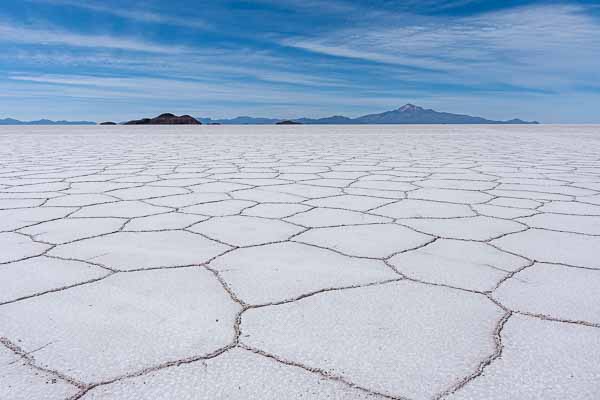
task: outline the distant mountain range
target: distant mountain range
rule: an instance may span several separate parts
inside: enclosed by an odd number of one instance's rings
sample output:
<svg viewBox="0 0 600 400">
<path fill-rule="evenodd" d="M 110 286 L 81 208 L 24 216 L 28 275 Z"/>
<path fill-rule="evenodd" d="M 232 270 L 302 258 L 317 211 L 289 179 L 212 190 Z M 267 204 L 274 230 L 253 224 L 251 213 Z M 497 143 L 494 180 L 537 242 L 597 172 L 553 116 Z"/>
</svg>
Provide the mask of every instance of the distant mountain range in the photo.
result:
<svg viewBox="0 0 600 400">
<path fill-rule="evenodd" d="M 334 116 L 316 119 L 308 118 L 287 119 L 281 118 L 260 118 L 248 116 L 242 116 L 230 119 L 193 118 L 187 115 L 179 117 L 171 114 L 165 114 L 153 119 L 147 118 L 128 122 L 130 124 L 196 124 L 196 120 L 204 124 L 243 125 L 271 125 L 280 123 L 291 124 L 330 125 L 337 124 L 341 125 L 356 124 L 538 124 L 538 121 L 524 121 L 520 119 L 514 119 L 503 121 L 491 120 L 480 117 L 436 111 L 431 109 L 427 109 L 411 104 L 407 104 L 397 109 L 376 114 L 370 114 L 355 118 L 343 116 Z M 22 121 L 9 118 L 0 120 L 0 125 L 96 125 L 96 122 L 88 121 L 53 121 L 45 119 L 34 121 Z"/>
<path fill-rule="evenodd" d="M 10 118 L 6 118 L 4 119 L 0 119 L 0 125 L 96 125 L 96 122 L 88 121 L 67 121 L 63 120 L 59 121 L 54 121 L 46 119 L 42 119 L 33 121 L 22 121 Z"/>
<path fill-rule="evenodd" d="M 377 114 L 372 114 L 366 115 L 356 118 L 351 118 L 343 116 L 333 116 L 319 119 L 303 118 L 289 120 L 303 124 L 416 124 L 538 124 L 537 120 L 532 122 L 515 119 L 504 121 L 489 120 L 481 117 L 477 117 L 468 115 L 439 112 L 431 109 L 427 109 L 411 104 L 407 104 L 397 109 Z M 200 121 L 207 124 L 215 123 L 228 125 L 235 124 L 246 124 L 250 125 L 269 124 L 275 124 L 290 119 L 257 118 L 246 116 L 230 119 L 222 119 L 214 120 L 210 118 L 196 118 Z"/>
<path fill-rule="evenodd" d="M 205 117 L 197 118 L 196 119 L 204 124 L 212 124 L 235 125 L 272 125 L 283 120 L 284 119 L 263 118 L 257 117 L 244 116 L 240 116 L 235 118 L 229 119 L 214 119 Z"/>
</svg>

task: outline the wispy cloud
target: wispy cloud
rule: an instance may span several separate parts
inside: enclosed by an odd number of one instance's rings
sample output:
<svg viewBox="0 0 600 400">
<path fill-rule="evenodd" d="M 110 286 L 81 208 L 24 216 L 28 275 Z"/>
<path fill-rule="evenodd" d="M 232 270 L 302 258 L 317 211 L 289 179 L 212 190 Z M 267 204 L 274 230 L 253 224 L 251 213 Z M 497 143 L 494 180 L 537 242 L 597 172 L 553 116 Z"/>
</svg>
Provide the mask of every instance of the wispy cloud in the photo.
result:
<svg viewBox="0 0 600 400">
<path fill-rule="evenodd" d="M 513 80 L 529 81 L 533 77 L 543 75 L 547 83 L 552 83 L 548 79 L 553 75 L 558 83 L 564 78 L 560 75 L 570 71 L 572 76 L 588 79 L 590 74 L 600 70 L 600 58 L 597 54 L 600 44 L 600 26 L 597 21 L 583 13 L 580 6 L 541 6 L 514 9 L 468 17 L 449 19 L 419 18 L 413 23 L 414 18 L 398 16 L 379 27 L 352 29 L 345 29 L 316 37 L 292 37 L 281 39 L 280 44 L 326 55 L 358 59 L 372 62 L 438 69 L 465 79 L 494 79 L 509 83 Z"/>
<path fill-rule="evenodd" d="M 7 55 L 5 59 L 24 66 L 32 66 L 39 69 L 71 68 L 75 67 L 85 70 L 92 68 L 101 70 L 105 74 L 117 74 L 121 77 L 142 76 L 167 76 L 178 79 L 217 81 L 233 80 L 246 81 L 256 81 L 277 84 L 310 87 L 314 89 L 352 87 L 356 88 L 356 84 L 351 80 L 319 74 L 313 71 L 306 71 L 304 64 L 300 61 L 290 66 L 285 58 L 243 50 L 232 52 L 221 52 L 217 49 L 200 49 L 178 54 L 169 54 L 167 63 L 164 54 L 156 53 L 117 54 L 109 49 L 102 51 L 67 52 L 62 49 L 19 49 Z M 16 71 L 10 77 L 14 80 L 26 80 L 20 78 L 27 77 L 32 81 L 51 83 L 48 79 L 69 79 L 68 75 L 50 77 L 45 74 L 33 75 L 27 74 L 23 75 Z M 69 83 L 85 83 L 78 74 L 78 79 Z"/>
<path fill-rule="evenodd" d="M 143 52 L 171 54 L 176 53 L 180 53 L 190 50 L 180 46 L 173 46 L 160 44 L 132 38 L 107 35 L 90 35 L 71 32 L 59 29 L 36 29 L 25 26 L 19 26 L 0 21 L 0 42 L 17 43 L 24 43 L 38 45 L 57 45 L 75 47 L 100 48 L 118 49 Z"/>
<path fill-rule="evenodd" d="M 308 11 L 317 13 L 321 13 L 325 12 L 330 13 L 342 13 L 353 12 L 362 9 L 361 7 L 354 2 L 339 0 L 330 0 L 326 1 L 316 0 L 257 0 L 258 3 L 275 5 L 281 7 L 296 10 Z"/>
<path fill-rule="evenodd" d="M 221 81 L 206 82 L 190 79 L 181 79 L 138 77 L 121 78 L 100 76 L 43 74 L 45 75 L 14 75 L 9 77 L 8 83 L 0 84 L 0 89 L 6 92 L 11 92 L 15 96 L 38 96 L 98 99 L 113 99 L 117 100 L 130 99 L 157 101 L 161 98 L 166 102 L 224 102 L 237 103 L 242 99 L 247 103 L 293 105 L 316 107 L 327 105 L 352 105 L 364 107 L 370 105 L 382 106 L 395 103 L 396 98 L 390 97 L 361 95 L 353 98 L 342 92 L 326 94 L 322 93 L 312 93 L 290 87 L 284 88 L 280 86 L 254 82 L 243 82 Z"/>
<path fill-rule="evenodd" d="M 341 114 L 354 115 L 385 110 L 409 102 L 443 110 L 484 115 L 498 120 L 517 116 L 528 119 L 552 120 L 543 114 L 543 107 L 571 98 L 568 112 L 577 115 L 584 106 L 587 114 L 595 117 L 598 92 L 592 83 L 600 81 L 600 19 L 596 10 L 577 0 L 555 2 L 527 1 L 537 6 L 515 7 L 504 4 L 486 8 L 496 10 L 482 13 L 482 0 L 443 0 L 371 1 L 263 0 L 206 2 L 202 15 L 197 2 L 184 11 L 164 0 L 152 0 L 150 6 L 133 9 L 132 3 L 109 0 L 24 0 L 28 5 L 0 11 L 0 44 L 5 48 L 0 64 L 0 97 L 5 98 L 3 112 L 27 118 L 17 112 L 39 112 L 38 104 L 51 103 L 68 117 L 74 108 L 86 113 L 80 117 L 95 119 L 99 104 L 110 118 L 111 112 L 132 117 L 162 108 L 219 117 L 249 112 L 260 115 L 284 116 Z M 527 113 L 536 108 L 539 114 Z"/>
<path fill-rule="evenodd" d="M 109 14 L 118 17 L 146 23 L 153 23 L 199 29 L 206 29 L 212 26 L 206 21 L 195 17 L 170 15 L 138 8 L 134 9 L 123 8 L 120 4 L 119 7 L 111 7 L 101 3 L 86 1 L 62 0 L 27 0 L 28 2 L 48 4 L 51 5 L 73 7 L 94 12 Z"/>
</svg>

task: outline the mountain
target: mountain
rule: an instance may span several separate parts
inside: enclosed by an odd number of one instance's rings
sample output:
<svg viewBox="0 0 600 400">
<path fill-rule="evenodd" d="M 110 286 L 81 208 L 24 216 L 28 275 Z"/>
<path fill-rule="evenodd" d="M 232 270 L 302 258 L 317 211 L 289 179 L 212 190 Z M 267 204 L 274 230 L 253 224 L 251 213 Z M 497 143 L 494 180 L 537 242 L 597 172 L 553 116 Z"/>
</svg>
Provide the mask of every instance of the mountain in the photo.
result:
<svg viewBox="0 0 600 400">
<path fill-rule="evenodd" d="M 269 125 L 276 124 L 284 119 L 262 118 L 258 117 L 241 116 L 231 119 L 222 119 L 200 118 L 195 118 L 205 124 L 211 124 L 234 125 Z"/>
<path fill-rule="evenodd" d="M 370 114 L 355 119 L 353 123 L 362 124 L 501 124 L 530 123 L 518 120 L 500 121 L 489 120 L 484 118 L 461 114 L 455 114 L 443 112 L 438 112 L 431 109 L 425 109 L 421 107 L 410 104 L 406 104 L 398 109 L 377 114 Z"/>
<path fill-rule="evenodd" d="M 203 123 L 188 115 L 179 116 L 169 113 L 165 113 L 153 118 L 145 118 L 138 120 L 133 120 L 125 123 L 125 125 L 200 125 Z"/>
<path fill-rule="evenodd" d="M 440 112 L 431 109 L 427 109 L 411 104 L 407 104 L 397 109 L 376 114 L 370 114 L 355 118 L 351 118 L 343 116 L 334 116 L 323 118 L 314 119 L 310 118 L 299 118 L 290 120 L 305 124 L 337 124 L 341 125 L 348 124 L 537 124 L 537 121 L 530 122 L 517 119 L 513 119 L 505 121 L 497 121 L 469 115 Z M 276 124 L 286 119 L 266 118 L 257 118 L 245 116 L 231 119 L 225 119 L 213 120 L 209 118 L 199 118 L 205 123 L 234 124 L 249 124 L 253 125 L 262 124 Z"/>
<path fill-rule="evenodd" d="M 6 118 L 4 119 L 0 119 L 0 125 L 96 125 L 96 122 L 88 121 L 68 121 L 62 120 L 58 121 L 54 121 L 46 119 L 42 119 L 33 121 L 22 121 L 10 118 Z"/>
<path fill-rule="evenodd" d="M 490 120 L 481 117 L 443 112 L 427 109 L 411 104 L 407 104 L 397 109 L 376 114 L 370 114 L 354 118 L 338 115 L 319 119 L 305 118 L 288 119 L 280 118 L 260 118 L 248 116 L 241 116 L 231 119 L 194 118 L 188 115 L 178 116 L 168 113 L 152 118 L 146 118 L 126 122 L 127 125 L 137 125 L 154 124 L 159 125 L 180 124 L 188 124 L 197 125 L 201 124 L 226 125 L 270 125 L 277 124 L 283 121 L 291 121 L 303 124 L 339 125 L 356 124 L 538 124 L 537 121 L 525 121 L 517 118 L 504 121 Z M 94 121 L 53 121 L 45 119 L 34 121 L 23 121 L 7 118 L 0 120 L 0 125 L 97 125 Z"/>
<path fill-rule="evenodd" d="M 504 124 L 539 124 L 539 122 L 538 121 L 534 121 L 530 122 L 521 120 L 516 118 L 517 119 L 513 119 L 502 122 Z"/>
<path fill-rule="evenodd" d="M 335 124 L 352 124 L 354 123 L 352 119 L 344 116 L 333 116 L 331 117 L 322 118 L 318 119 L 302 118 L 294 120 L 306 124 L 324 124 L 328 125 Z"/>
</svg>

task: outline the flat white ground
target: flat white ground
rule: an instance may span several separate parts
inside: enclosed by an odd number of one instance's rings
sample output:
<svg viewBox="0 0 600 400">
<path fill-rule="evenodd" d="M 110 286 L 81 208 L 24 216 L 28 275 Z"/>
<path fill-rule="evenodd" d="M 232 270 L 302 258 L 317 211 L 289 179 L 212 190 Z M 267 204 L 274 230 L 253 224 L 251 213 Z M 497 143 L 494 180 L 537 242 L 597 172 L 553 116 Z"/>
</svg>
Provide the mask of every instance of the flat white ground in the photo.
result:
<svg viewBox="0 0 600 400">
<path fill-rule="evenodd" d="M 600 126 L 440 126 L 204 127 L 17 127 L 0 129 L 0 400 L 63 399 L 108 400 L 293 399 L 600 399 Z"/>
</svg>

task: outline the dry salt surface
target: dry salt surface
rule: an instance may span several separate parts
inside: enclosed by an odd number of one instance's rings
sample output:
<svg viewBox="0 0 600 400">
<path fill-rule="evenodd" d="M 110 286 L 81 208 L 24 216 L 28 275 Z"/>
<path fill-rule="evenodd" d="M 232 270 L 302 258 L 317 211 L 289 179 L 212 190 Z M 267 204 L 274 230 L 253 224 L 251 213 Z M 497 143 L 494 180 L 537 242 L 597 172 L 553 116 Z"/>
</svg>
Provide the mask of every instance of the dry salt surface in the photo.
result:
<svg viewBox="0 0 600 400">
<path fill-rule="evenodd" d="M 94 400 L 309 399 L 596 400 L 600 398 L 600 126 L 370 126 L 129 127 L 0 127 L 0 400 Z"/>
</svg>

